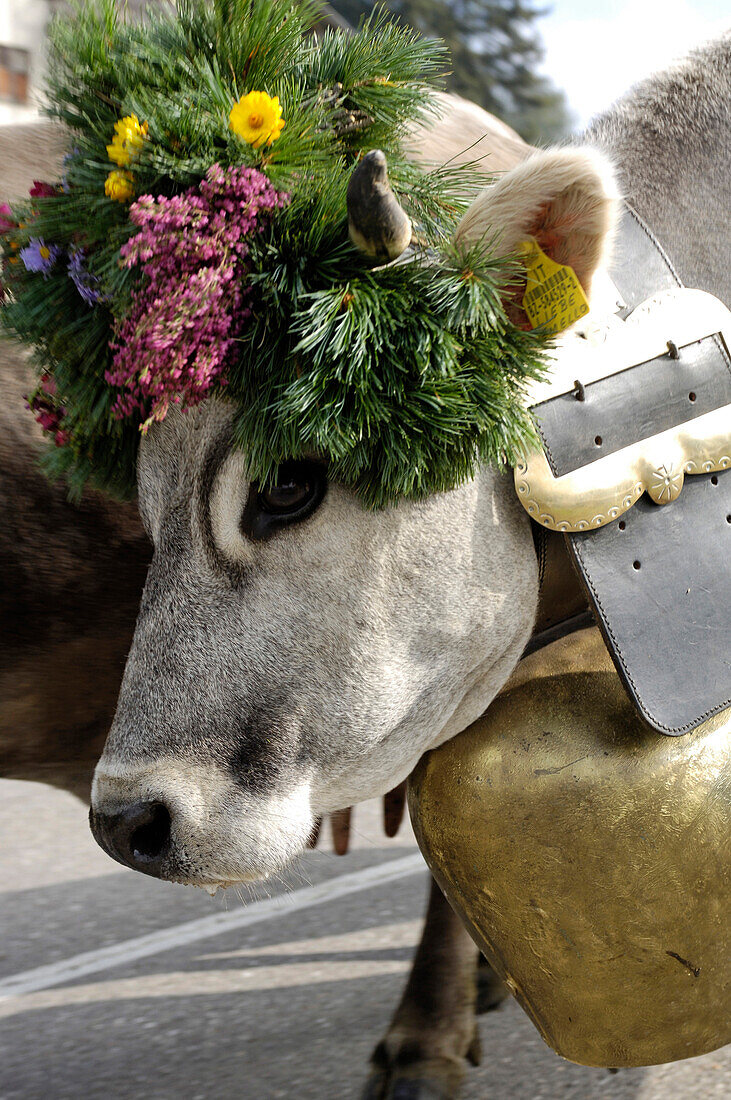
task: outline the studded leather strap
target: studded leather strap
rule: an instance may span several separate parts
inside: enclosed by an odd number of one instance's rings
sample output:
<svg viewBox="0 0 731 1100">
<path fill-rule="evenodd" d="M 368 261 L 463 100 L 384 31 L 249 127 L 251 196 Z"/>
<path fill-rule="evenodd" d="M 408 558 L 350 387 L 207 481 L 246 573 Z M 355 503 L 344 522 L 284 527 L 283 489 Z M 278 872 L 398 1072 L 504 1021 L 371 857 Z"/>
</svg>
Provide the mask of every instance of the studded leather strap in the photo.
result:
<svg viewBox="0 0 731 1100">
<path fill-rule="evenodd" d="M 619 521 L 597 530 L 564 537 L 625 687 L 646 721 L 665 734 L 682 734 L 731 704 L 731 472 L 727 471 L 688 478 L 678 500 L 661 508 L 644 497 Z M 584 466 L 599 457 L 731 402 L 731 362 L 721 339 L 710 337 L 670 354 L 586 386 L 582 402 L 569 395 L 549 400 L 536 408 L 539 427 L 556 475 Z M 658 291 L 682 285 L 667 255 L 642 220 L 628 207 L 623 214 L 612 277 L 626 305 L 625 313 Z"/>
</svg>

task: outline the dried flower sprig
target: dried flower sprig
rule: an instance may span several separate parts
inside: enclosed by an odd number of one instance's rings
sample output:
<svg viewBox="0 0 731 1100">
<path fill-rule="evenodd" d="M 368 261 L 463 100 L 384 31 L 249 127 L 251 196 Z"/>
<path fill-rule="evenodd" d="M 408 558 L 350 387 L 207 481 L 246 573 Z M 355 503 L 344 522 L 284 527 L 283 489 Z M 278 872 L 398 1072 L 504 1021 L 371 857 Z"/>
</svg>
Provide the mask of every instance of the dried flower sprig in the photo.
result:
<svg viewBox="0 0 731 1100">
<path fill-rule="evenodd" d="M 120 418 L 140 409 L 146 418 L 143 427 L 164 418 L 170 402 L 192 405 L 207 397 L 216 383 L 222 383 L 236 340 L 250 311 L 244 305 L 248 292 L 245 280 L 249 241 L 272 212 L 284 205 L 289 197 L 276 191 L 260 171 L 246 168 L 223 169 L 214 164 L 200 185 L 172 198 L 143 196 L 130 207 L 130 220 L 141 229 L 121 250 L 127 267 L 141 266 L 145 277 L 142 286 L 135 292 L 130 314 L 118 325 L 113 345 L 114 361 L 106 380 L 121 390 L 114 411 Z"/>
</svg>

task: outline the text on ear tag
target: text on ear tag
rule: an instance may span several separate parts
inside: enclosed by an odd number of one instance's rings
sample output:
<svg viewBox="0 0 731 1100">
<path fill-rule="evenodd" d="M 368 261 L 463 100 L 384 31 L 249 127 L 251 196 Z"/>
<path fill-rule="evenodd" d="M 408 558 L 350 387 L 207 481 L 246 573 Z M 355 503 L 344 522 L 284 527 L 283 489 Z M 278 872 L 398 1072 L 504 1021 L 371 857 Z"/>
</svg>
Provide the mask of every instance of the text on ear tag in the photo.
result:
<svg viewBox="0 0 731 1100">
<path fill-rule="evenodd" d="M 522 306 L 533 328 L 541 327 L 548 332 L 555 333 L 563 331 L 589 312 L 589 304 L 576 274 L 570 266 L 559 264 L 546 255 L 533 239 L 520 243 L 521 260 L 526 268 L 527 281 Z"/>
</svg>

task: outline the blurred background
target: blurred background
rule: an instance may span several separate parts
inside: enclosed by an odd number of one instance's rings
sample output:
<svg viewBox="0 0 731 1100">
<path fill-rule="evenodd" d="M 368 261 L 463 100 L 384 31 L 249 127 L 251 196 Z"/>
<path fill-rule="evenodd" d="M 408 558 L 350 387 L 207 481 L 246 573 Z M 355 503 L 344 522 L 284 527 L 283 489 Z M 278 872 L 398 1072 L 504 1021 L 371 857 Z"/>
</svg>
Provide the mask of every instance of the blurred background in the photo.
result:
<svg viewBox="0 0 731 1100">
<path fill-rule="evenodd" d="M 730 0 L 557 0 L 543 4 L 540 0 L 387 0 L 385 7 L 424 34 L 442 37 L 450 46 L 452 63 L 449 89 L 476 102 L 511 125 L 530 143 L 548 143 L 584 126 L 635 81 L 686 53 L 690 48 L 728 28 L 731 18 Z M 0 124 L 30 121 L 38 115 L 39 90 L 43 79 L 45 26 L 66 0 L 0 0 Z M 374 0 L 335 0 L 326 6 L 326 17 L 335 22 L 344 20 L 354 26 L 375 7 Z M 149 4 L 147 0 L 127 0 L 127 9 L 134 17 Z"/>
</svg>

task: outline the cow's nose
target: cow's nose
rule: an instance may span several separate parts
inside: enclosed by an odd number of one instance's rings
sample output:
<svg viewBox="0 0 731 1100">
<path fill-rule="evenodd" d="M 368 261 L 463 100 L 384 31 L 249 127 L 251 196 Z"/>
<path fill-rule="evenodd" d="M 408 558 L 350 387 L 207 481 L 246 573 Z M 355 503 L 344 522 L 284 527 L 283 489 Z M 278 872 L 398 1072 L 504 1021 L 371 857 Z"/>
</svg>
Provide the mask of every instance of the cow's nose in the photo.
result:
<svg viewBox="0 0 731 1100">
<path fill-rule="evenodd" d="M 162 802 L 138 802 L 113 815 L 90 809 L 90 826 L 95 839 L 110 856 L 122 863 L 144 873 L 159 876 L 162 865 L 170 849 L 171 816 L 167 807 Z"/>
</svg>

